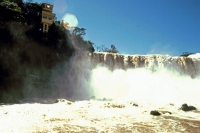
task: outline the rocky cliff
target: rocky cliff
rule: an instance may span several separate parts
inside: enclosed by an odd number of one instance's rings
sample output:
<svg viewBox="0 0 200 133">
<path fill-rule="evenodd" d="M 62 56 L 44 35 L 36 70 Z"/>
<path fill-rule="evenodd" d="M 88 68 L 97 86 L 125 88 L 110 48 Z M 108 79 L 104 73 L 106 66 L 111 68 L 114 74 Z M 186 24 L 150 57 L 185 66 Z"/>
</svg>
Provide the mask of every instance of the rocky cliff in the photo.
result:
<svg viewBox="0 0 200 133">
<path fill-rule="evenodd" d="M 177 72 L 183 75 L 189 75 L 193 78 L 194 78 L 200 75 L 200 55 L 199 53 L 187 56 L 178 56 L 174 57 L 167 55 L 125 55 L 121 54 L 103 53 L 98 52 L 100 53 L 94 52 L 96 53 L 90 53 L 89 55 L 91 58 L 91 62 L 93 67 L 94 67 L 98 65 L 106 66 L 110 69 L 113 70 L 117 69 L 121 69 L 125 70 L 131 68 L 146 68 L 154 72 L 161 69 L 167 69 L 172 71 Z"/>
</svg>

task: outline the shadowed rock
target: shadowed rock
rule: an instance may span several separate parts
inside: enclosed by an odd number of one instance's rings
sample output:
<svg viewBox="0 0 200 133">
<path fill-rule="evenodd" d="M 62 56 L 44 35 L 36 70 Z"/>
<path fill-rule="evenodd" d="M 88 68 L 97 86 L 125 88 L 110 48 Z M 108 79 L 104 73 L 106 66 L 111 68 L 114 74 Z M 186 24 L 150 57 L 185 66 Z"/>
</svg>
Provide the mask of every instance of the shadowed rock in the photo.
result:
<svg viewBox="0 0 200 133">
<path fill-rule="evenodd" d="M 183 104 L 180 109 L 184 111 L 189 111 L 196 110 L 196 107 L 192 106 L 188 106 L 187 104 Z"/>
<path fill-rule="evenodd" d="M 150 114 L 156 116 L 160 116 L 161 114 L 161 113 L 155 110 L 153 111 L 151 111 Z"/>
<path fill-rule="evenodd" d="M 138 107 L 138 104 L 133 102 L 128 103 L 131 104 L 133 106 L 134 106 Z"/>
</svg>

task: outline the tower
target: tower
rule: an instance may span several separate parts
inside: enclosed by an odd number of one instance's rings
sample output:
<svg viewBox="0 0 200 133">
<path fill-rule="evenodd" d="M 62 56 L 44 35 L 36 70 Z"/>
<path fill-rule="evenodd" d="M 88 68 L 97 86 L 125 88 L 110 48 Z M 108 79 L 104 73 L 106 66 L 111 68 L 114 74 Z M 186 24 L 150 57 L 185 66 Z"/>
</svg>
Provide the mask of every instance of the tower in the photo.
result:
<svg viewBox="0 0 200 133">
<path fill-rule="evenodd" d="M 43 29 L 42 27 L 43 32 L 48 32 L 49 28 L 50 25 L 53 24 L 53 20 L 54 20 L 56 15 L 53 13 L 52 14 L 53 9 L 53 5 L 45 3 L 42 3 L 42 15 L 41 13 L 42 17 L 41 22 L 43 25 Z"/>
</svg>

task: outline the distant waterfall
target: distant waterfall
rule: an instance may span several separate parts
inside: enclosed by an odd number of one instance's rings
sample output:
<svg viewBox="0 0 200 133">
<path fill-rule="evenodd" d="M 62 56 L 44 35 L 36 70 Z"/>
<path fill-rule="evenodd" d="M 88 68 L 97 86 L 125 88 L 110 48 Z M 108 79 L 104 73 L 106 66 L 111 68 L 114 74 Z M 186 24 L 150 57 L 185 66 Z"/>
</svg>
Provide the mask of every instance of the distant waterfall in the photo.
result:
<svg viewBox="0 0 200 133">
<path fill-rule="evenodd" d="M 175 71 L 181 74 L 185 75 L 189 75 L 193 78 L 200 75 L 200 54 L 191 55 L 187 57 L 181 56 L 177 57 L 173 57 L 166 55 L 125 55 L 121 54 L 105 53 L 100 53 L 94 52 L 96 53 L 89 54 L 91 58 L 91 63 L 93 67 L 100 65 L 105 66 L 112 70 L 118 69 L 122 69 L 125 70 L 131 68 L 146 68 L 152 71 L 152 72 L 165 68 L 172 71 Z"/>
<path fill-rule="evenodd" d="M 196 54 L 185 57 L 181 56 L 173 57 L 165 55 L 127 55 L 107 53 L 89 53 L 90 64 L 88 65 L 92 66 L 90 80 L 90 89 L 95 97 L 100 98 L 123 99 L 130 99 L 136 101 L 150 102 L 158 104 L 165 103 L 175 103 L 179 104 L 186 103 L 196 104 L 200 105 L 198 102 L 200 90 L 200 54 Z"/>
</svg>

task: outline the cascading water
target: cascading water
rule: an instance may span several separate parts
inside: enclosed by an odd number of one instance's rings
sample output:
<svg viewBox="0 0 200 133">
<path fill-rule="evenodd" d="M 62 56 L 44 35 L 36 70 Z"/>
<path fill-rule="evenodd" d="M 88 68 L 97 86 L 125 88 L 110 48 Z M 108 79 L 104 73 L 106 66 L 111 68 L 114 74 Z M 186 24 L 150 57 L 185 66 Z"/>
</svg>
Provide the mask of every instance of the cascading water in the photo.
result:
<svg viewBox="0 0 200 133">
<path fill-rule="evenodd" d="M 173 57 L 166 55 L 126 55 L 107 53 L 94 53 L 90 55 L 91 59 L 91 63 L 94 68 L 91 73 L 91 90 L 93 91 L 93 95 L 98 98 L 127 99 L 136 100 L 141 102 L 146 101 L 156 103 L 180 103 L 178 104 L 184 103 L 199 104 L 198 99 L 200 92 L 200 54 L 196 54 L 186 57 L 182 56 L 178 57 Z"/>
<path fill-rule="evenodd" d="M 108 67 L 112 70 L 121 69 L 125 70 L 135 68 L 146 68 L 150 70 L 155 71 L 159 69 L 166 69 L 178 72 L 181 74 L 184 74 L 189 75 L 193 78 L 200 75 L 200 54 L 193 55 L 187 56 L 189 57 L 181 56 L 177 57 L 173 57 L 166 55 L 131 55 L 133 56 L 128 55 L 124 55 L 108 53 L 92 53 L 94 54 L 90 54 L 92 60 L 92 64 L 94 65 L 98 65 L 100 64 L 104 66 Z"/>
<path fill-rule="evenodd" d="M 69 100 L 71 98 L 76 100 L 73 102 L 61 99 L 62 100 L 51 101 L 40 99 L 35 99 L 49 104 L 20 104 L 0 106 L 0 126 L 0 132 L 75 132 L 81 133 L 85 132 L 114 133 L 156 133 L 160 132 L 165 133 L 200 133 L 200 104 L 199 100 L 200 88 L 200 54 L 191 55 L 187 57 L 174 57 L 159 55 L 136 55 L 130 56 L 126 55 L 103 53 L 88 53 L 79 51 L 70 61 L 57 69 L 52 77 L 53 80 L 51 85 L 55 87 L 54 92 L 51 96 L 63 97 Z M 196 110 L 186 112 L 179 108 L 185 103 L 195 106 Z M 96 99 L 83 101 L 90 95 L 94 95 Z M 158 110 L 159 116 L 154 116 L 150 113 Z M 114 100 L 106 100 L 102 101 L 102 98 L 110 98 Z M 7 120 L 12 118 L 12 122 Z M 69 94 L 72 97 L 68 98 Z"/>
</svg>

